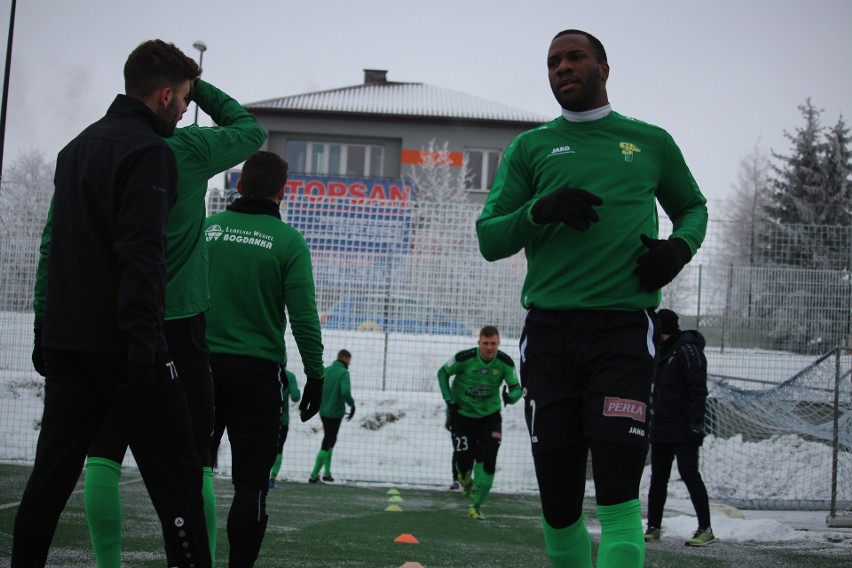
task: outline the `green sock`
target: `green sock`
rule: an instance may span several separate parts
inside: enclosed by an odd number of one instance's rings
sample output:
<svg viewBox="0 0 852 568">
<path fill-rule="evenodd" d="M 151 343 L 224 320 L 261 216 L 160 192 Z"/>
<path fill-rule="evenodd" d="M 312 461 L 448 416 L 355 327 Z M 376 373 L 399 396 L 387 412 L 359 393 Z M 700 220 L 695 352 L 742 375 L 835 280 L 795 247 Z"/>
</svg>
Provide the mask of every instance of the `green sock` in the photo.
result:
<svg viewBox="0 0 852 568">
<path fill-rule="evenodd" d="M 564 528 L 556 529 L 550 526 L 542 515 L 542 522 L 546 552 L 553 568 L 592 568 L 591 551 L 591 543 L 588 531 L 584 521 L 583 513 L 575 523 Z"/>
<path fill-rule="evenodd" d="M 277 454 L 273 465 L 270 472 L 269 477 L 270 480 L 275 480 L 280 470 L 282 462 L 282 454 Z"/>
<path fill-rule="evenodd" d="M 597 506 L 597 513 L 601 526 L 601 535 L 597 561 L 598 568 L 638 568 L 644 565 L 645 547 L 641 515 L 641 504 L 637 498 L 626 502 L 608 506 Z"/>
<path fill-rule="evenodd" d="M 213 565 L 215 565 L 215 557 L 217 537 L 217 522 L 216 499 L 213 483 L 213 471 L 211 467 L 203 467 L 202 494 L 205 520 L 208 536 L 209 546 Z"/>
<path fill-rule="evenodd" d="M 331 477 L 331 464 L 332 458 L 333 448 L 329 448 L 325 461 L 324 465 L 325 465 L 324 471 L 326 476 Z"/>
<path fill-rule="evenodd" d="M 88 524 L 94 554 L 99 568 L 121 568 L 122 527 L 121 499 L 119 491 L 119 482 L 121 475 L 121 464 L 104 458 L 88 457 L 86 464 L 86 471 L 84 481 L 84 508 Z"/>
<path fill-rule="evenodd" d="M 317 455 L 314 467 L 311 474 L 311 478 L 315 479 L 318 478 L 320 470 L 325 462 L 325 461 L 329 453 L 325 450 L 320 450 Z"/>
<path fill-rule="evenodd" d="M 484 467 L 483 463 L 479 462 L 475 462 L 473 470 L 472 479 L 472 491 L 474 492 L 478 491 L 478 484 L 484 473 Z"/>
<path fill-rule="evenodd" d="M 493 485 L 494 474 L 489 474 L 483 471 L 478 472 L 476 478 L 477 480 L 475 484 L 477 489 L 474 497 L 473 506 L 479 506 L 484 502 L 490 491 Z"/>
</svg>

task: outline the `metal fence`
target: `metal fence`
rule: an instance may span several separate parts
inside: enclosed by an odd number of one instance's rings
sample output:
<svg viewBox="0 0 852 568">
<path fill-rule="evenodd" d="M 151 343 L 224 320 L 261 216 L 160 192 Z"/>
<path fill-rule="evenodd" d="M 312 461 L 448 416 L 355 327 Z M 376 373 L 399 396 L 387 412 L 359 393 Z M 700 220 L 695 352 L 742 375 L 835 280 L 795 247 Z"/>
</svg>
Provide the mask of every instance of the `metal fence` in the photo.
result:
<svg viewBox="0 0 852 568">
<path fill-rule="evenodd" d="M 481 206 L 415 203 L 382 203 L 351 208 L 341 203 L 286 204 L 281 217 L 304 233 L 312 251 L 327 364 L 341 347 L 353 352 L 353 394 L 359 403 L 358 424 L 343 429 L 335 458 L 341 478 L 388 482 L 437 484 L 450 481 L 450 442 L 443 428 L 443 408 L 435 373 L 455 351 L 474 345 L 476 330 L 486 323 L 501 329 L 502 349 L 515 359 L 524 313 L 518 298 L 527 267 L 523 254 L 489 264 L 479 256 L 474 224 Z M 805 227 L 780 242 L 766 242 L 767 231 L 745 231 L 763 236 L 760 257 L 753 240 L 736 236 L 745 229 L 740 224 L 712 218 L 704 246 L 679 277 L 664 290 L 662 305 L 681 314 L 681 327 L 697 329 L 705 335 L 711 375 L 734 388 L 764 390 L 794 376 L 821 354 L 849 341 L 852 303 L 847 250 L 819 260 L 822 267 L 796 268 L 778 265 L 809 233 L 849 243 L 850 227 Z M 32 320 L 31 301 L 43 211 L 10 216 L 7 203 L 0 251 L 0 460 L 32 461 L 40 413 L 41 383 L 31 369 Z M 495 488 L 535 490 L 535 481 L 521 409 L 509 406 L 504 412 L 504 433 Z M 319 443 L 320 429 L 310 424 L 292 424 L 281 475 L 297 479 L 307 476 Z M 301 361 L 288 331 L 287 340 L 291 368 L 301 377 Z M 207 209 L 220 210 L 226 202 L 223 193 L 213 190 Z M 227 443 L 219 460 L 224 472 L 230 466 Z M 666 236 L 670 230 L 663 220 L 660 233 Z M 790 435 L 797 435 L 792 417 Z M 776 249 L 777 259 L 766 253 Z"/>
</svg>

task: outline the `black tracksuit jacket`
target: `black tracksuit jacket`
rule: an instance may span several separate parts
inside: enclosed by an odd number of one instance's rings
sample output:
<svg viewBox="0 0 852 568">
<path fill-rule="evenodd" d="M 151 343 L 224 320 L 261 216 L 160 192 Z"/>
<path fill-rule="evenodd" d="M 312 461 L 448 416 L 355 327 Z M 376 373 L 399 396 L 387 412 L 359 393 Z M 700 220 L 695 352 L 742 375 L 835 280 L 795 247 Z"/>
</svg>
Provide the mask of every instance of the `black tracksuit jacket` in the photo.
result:
<svg viewBox="0 0 852 568">
<path fill-rule="evenodd" d="M 650 439 L 652 443 L 677 444 L 690 442 L 690 426 L 704 423 L 705 408 L 707 393 L 707 365 L 704 353 L 705 339 L 697 330 L 678 331 L 660 346 L 653 398 L 654 413 Z"/>
<path fill-rule="evenodd" d="M 127 352 L 129 361 L 146 364 L 153 363 L 155 352 L 165 350 L 162 328 L 166 277 L 165 266 L 165 226 L 169 211 L 176 198 L 177 167 L 174 154 L 157 132 L 157 117 L 143 102 L 119 94 L 103 118 L 86 128 L 59 153 L 56 167 L 51 240 L 48 262 L 47 296 L 43 340 L 45 348 L 95 352 Z"/>
</svg>

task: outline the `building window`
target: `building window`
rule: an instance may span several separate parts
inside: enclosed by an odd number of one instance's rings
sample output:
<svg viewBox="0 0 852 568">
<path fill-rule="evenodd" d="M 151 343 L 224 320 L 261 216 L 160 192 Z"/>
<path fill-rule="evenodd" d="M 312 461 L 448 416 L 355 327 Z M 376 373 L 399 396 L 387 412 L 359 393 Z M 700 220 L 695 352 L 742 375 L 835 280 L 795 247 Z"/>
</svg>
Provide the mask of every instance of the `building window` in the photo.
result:
<svg viewBox="0 0 852 568">
<path fill-rule="evenodd" d="M 467 164 L 469 172 L 469 177 L 466 183 L 466 188 L 473 191 L 489 191 L 493 184 L 494 179 L 500 160 L 501 152 L 496 150 L 480 150 L 466 150 Z"/>
<path fill-rule="evenodd" d="M 289 171 L 293 173 L 320 175 L 332 175 L 354 177 L 381 177 L 383 170 L 383 147 L 378 145 L 318 142 L 294 140 L 287 140 L 285 153 L 289 166 Z"/>
</svg>

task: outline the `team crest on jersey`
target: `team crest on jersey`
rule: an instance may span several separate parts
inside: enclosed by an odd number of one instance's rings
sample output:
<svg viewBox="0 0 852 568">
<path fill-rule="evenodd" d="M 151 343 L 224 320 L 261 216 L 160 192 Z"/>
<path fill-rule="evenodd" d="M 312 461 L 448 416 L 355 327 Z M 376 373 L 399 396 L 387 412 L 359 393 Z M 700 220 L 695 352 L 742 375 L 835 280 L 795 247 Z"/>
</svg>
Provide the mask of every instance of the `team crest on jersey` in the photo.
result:
<svg viewBox="0 0 852 568">
<path fill-rule="evenodd" d="M 616 397 L 605 397 L 604 402 L 603 415 L 610 417 L 623 417 L 630 418 L 639 422 L 645 423 L 646 413 L 646 404 L 641 402 L 628 399 L 624 399 Z"/>
<path fill-rule="evenodd" d="M 629 163 L 633 161 L 634 153 L 641 152 L 641 149 L 636 146 L 635 144 L 627 142 L 620 142 L 619 146 L 621 149 L 625 162 Z"/>
<path fill-rule="evenodd" d="M 224 231 L 220 225 L 214 224 L 207 228 L 205 232 L 206 237 L 206 241 L 217 240 L 220 238 Z"/>
</svg>

